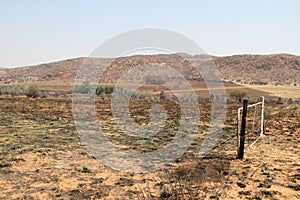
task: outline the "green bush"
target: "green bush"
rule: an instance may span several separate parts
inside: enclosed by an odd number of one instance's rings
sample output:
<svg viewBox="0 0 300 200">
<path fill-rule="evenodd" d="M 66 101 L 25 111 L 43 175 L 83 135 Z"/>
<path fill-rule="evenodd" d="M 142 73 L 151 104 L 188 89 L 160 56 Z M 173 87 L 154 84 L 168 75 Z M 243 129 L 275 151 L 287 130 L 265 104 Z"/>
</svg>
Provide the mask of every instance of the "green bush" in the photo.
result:
<svg viewBox="0 0 300 200">
<path fill-rule="evenodd" d="M 247 94 L 243 91 L 238 90 L 234 90 L 230 92 L 230 97 L 235 98 L 233 99 L 237 100 L 241 102 L 242 100 L 246 95 Z"/>
<path fill-rule="evenodd" d="M 81 94 L 88 94 L 91 90 L 95 89 L 95 93 L 96 95 L 107 94 L 112 94 L 114 90 L 114 86 L 105 86 L 101 85 L 95 86 L 96 85 L 91 85 L 88 83 L 83 83 L 82 85 L 78 85 L 74 86 L 74 93 Z"/>
<path fill-rule="evenodd" d="M 90 87 L 89 83 L 82 83 L 84 84 L 74 86 L 74 93 L 81 94 L 88 94 L 91 88 L 90 89 L 91 85 Z"/>
<path fill-rule="evenodd" d="M 114 87 L 112 86 L 100 86 L 102 85 L 96 87 L 96 95 L 100 95 L 104 93 L 105 94 L 112 94 L 114 90 Z"/>
<path fill-rule="evenodd" d="M 1 95 L 2 94 L 9 94 L 15 96 L 19 95 L 23 95 L 25 94 L 25 90 L 23 86 L 19 85 L 4 85 L 0 86 Z"/>
</svg>

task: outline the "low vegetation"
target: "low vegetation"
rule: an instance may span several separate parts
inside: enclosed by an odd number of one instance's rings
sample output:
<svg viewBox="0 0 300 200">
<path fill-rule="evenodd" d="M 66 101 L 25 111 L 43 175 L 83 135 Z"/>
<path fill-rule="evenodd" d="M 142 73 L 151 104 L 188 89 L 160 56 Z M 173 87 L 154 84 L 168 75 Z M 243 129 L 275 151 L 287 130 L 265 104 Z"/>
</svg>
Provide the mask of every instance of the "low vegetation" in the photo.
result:
<svg viewBox="0 0 300 200">
<path fill-rule="evenodd" d="M 244 97 L 246 96 L 246 93 L 244 91 L 238 90 L 234 90 L 230 92 L 230 97 L 231 97 L 240 102 L 241 102 Z"/>
<path fill-rule="evenodd" d="M 93 91 L 95 91 L 95 94 L 98 95 L 105 94 L 109 94 L 113 93 L 114 89 L 114 86 L 98 85 L 90 85 L 90 84 L 86 82 L 87 83 L 82 83 L 84 84 L 74 86 L 73 91 L 74 93 L 81 94 L 88 94 Z"/>
<path fill-rule="evenodd" d="M 25 93 L 27 97 L 34 98 L 42 97 L 42 94 L 38 86 L 37 85 L 33 85 L 31 86 L 27 89 Z"/>
<path fill-rule="evenodd" d="M 23 95 L 25 94 L 25 90 L 24 86 L 20 85 L 4 85 L 0 86 L 0 95 L 3 94 L 3 95 L 7 95 L 18 96 Z"/>
<path fill-rule="evenodd" d="M 203 138 L 210 125 L 212 101 L 199 101 L 200 117 L 199 129 L 189 149 L 173 163 L 156 172 L 144 174 L 119 172 L 103 165 L 87 150 L 77 134 L 72 115 L 72 102 L 70 98 L 50 98 L 33 100 L 35 94 L 43 93 L 40 88 L 32 86 L 25 90 L 26 94 L 32 94 L 29 98 L 23 97 L 1 96 L 0 101 L 0 125 L 1 129 L 0 138 L 0 176 L 3 183 L 0 192 L 0 199 L 72 199 L 76 198 L 85 199 L 229 199 L 299 199 L 299 146 L 300 142 L 299 131 L 300 109 L 299 102 L 294 101 L 287 103 L 278 104 L 277 100 L 266 104 L 265 129 L 264 137 L 259 140 L 251 149 L 247 150 L 244 161 L 236 161 L 236 110 L 241 104 L 233 100 L 228 103 L 226 119 L 223 130 L 216 145 L 205 158 L 199 159 L 199 152 L 203 143 Z M 157 135 L 144 139 L 135 139 L 122 132 L 115 123 L 111 107 L 110 95 L 103 95 L 108 98 L 95 98 L 95 109 L 97 117 L 103 126 L 103 131 L 111 142 L 127 150 L 146 152 L 160 149 L 174 138 L 177 129 L 180 125 L 179 120 L 181 108 L 172 98 L 163 98 L 156 92 L 158 98 L 150 100 L 147 92 L 141 91 L 134 94 L 129 106 L 131 117 L 142 126 L 149 123 L 149 110 L 153 104 L 160 103 L 168 113 L 168 122 Z M 108 94 L 117 89 L 120 93 L 125 95 L 132 94 L 130 90 L 101 85 L 93 87 L 87 83 L 79 87 L 78 92 L 89 93 L 92 88 L 97 94 Z M 242 91 L 238 90 L 234 96 L 241 98 Z M 251 97 L 251 93 L 246 93 Z M 166 93 L 161 95 L 170 95 Z"/>
</svg>

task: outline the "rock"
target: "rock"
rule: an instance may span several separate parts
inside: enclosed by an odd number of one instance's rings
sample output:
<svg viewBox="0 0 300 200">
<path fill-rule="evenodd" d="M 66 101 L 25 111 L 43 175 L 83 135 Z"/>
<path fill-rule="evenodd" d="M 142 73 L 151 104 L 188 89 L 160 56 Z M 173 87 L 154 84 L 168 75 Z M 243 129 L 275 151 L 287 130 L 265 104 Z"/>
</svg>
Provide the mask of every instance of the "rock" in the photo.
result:
<svg viewBox="0 0 300 200">
<path fill-rule="evenodd" d="M 246 184 L 241 182 L 237 182 L 237 185 L 241 188 L 245 188 L 246 186 Z"/>
</svg>

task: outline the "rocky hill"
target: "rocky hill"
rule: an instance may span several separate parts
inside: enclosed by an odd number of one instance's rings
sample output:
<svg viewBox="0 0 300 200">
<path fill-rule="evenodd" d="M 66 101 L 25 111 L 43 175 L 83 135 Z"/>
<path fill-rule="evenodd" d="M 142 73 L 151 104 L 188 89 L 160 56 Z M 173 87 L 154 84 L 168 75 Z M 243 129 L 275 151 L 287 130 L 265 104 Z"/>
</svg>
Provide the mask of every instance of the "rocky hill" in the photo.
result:
<svg viewBox="0 0 300 200">
<path fill-rule="evenodd" d="M 180 56 L 175 54 L 169 55 L 140 55 L 115 59 L 116 60 L 101 58 L 78 58 L 61 61 L 33 66 L 29 66 L 17 68 L 12 68 L 0 69 L 0 83 L 19 83 L 49 81 L 62 81 L 72 83 L 75 79 L 78 69 L 83 66 L 97 66 L 93 69 L 98 69 L 111 63 L 104 74 L 103 82 L 113 82 L 117 80 L 127 71 L 132 68 L 147 64 L 155 63 L 162 66 L 171 66 L 182 73 L 188 79 L 193 80 L 197 79 L 202 80 L 199 74 L 192 66 L 196 64 L 208 62 L 207 56 L 199 55 L 189 58 L 193 62 L 188 62 Z M 285 54 L 276 54 L 272 55 L 239 55 L 220 57 L 211 57 L 221 73 L 221 77 L 225 80 L 238 83 L 259 84 L 286 85 L 300 85 L 300 56 Z M 93 74 L 92 70 L 90 73 Z"/>
<path fill-rule="evenodd" d="M 238 83 L 259 84 L 286 85 L 292 85 L 300 83 L 300 56 L 291 55 L 287 54 L 276 54 L 274 55 L 238 55 L 223 57 L 215 57 L 215 62 L 221 72 L 223 78 L 227 80 L 233 81 Z"/>
</svg>

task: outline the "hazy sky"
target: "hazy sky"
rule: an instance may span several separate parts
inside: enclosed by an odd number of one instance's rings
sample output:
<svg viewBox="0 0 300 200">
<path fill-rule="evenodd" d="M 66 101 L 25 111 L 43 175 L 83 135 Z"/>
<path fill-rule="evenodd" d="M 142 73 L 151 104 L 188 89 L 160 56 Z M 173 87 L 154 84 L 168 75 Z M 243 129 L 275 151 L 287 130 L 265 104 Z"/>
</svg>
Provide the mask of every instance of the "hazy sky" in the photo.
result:
<svg viewBox="0 0 300 200">
<path fill-rule="evenodd" d="M 300 0 L 294 0 L 218 0 L 193 0 L 180 1 L 172 0 L 118 0 L 103 1 L 81 0 L 0 0 L 0 67 L 10 67 L 30 65 L 76 57 L 87 56 L 100 44 L 115 35 L 138 28 L 164 28 L 184 34 L 198 43 L 208 53 L 214 55 L 250 54 L 288 53 L 300 55 Z"/>
</svg>

